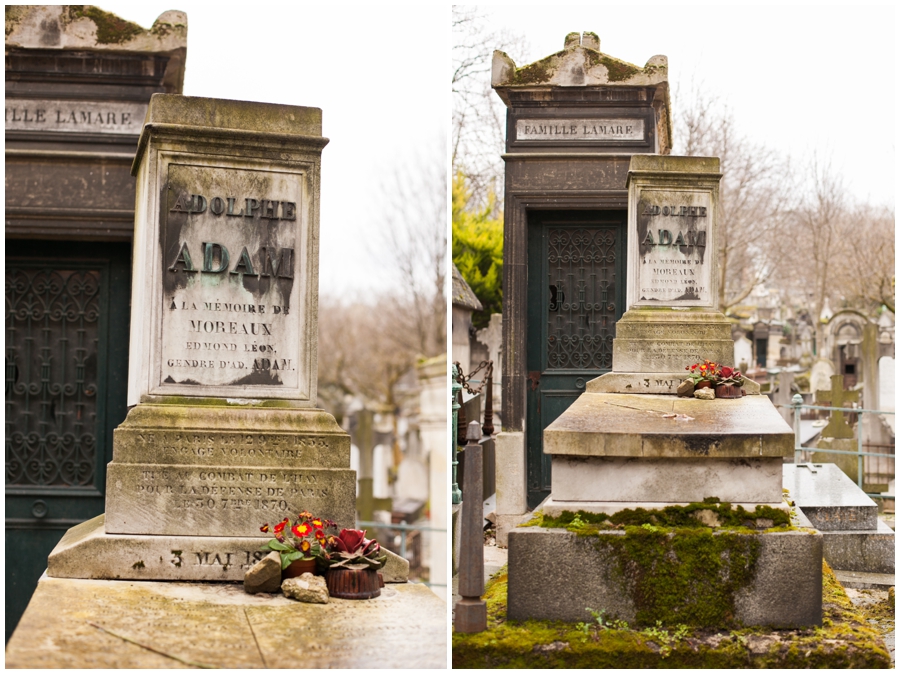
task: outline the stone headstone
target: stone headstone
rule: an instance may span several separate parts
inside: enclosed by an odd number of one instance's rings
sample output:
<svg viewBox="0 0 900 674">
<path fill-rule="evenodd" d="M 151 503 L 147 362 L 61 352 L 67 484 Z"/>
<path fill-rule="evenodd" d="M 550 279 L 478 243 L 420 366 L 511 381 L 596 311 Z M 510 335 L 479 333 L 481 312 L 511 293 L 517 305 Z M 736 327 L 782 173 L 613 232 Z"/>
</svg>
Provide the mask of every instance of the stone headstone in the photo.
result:
<svg viewBox="0 0 900 674">
<path fill-rule="evenodd" d="M 718 206 L 719 163 L 717 158 L 633 155 L 629 175 L 627 311 L 616 324 L 616 336 L 613 341 L 613 371 L 587 384 L 587 391 L 612 393 L 674 394 L 685 373 L 685 366 L 708 359 L 726 365 L 734 365 L 734 344 L 731 338 L 731 325 L 718 309 L 718 274 L 714 273 Z M 748 380 L 747 393 L 758 393 L 758 387 Z"/>
<path fill-rule="evenodd" d="M 745 335 L 741 335 L 735 340 L 734 347 L 734 360 L 735 366 L 745 372 L 753 362 L 752 353 L 752 343 Z"/>
<path fill-rule="evenodd" d="M 152 96 L 133 167 L 137 182 L 133 299 L 130 354 L 128 399 L 133 408 L 114 434 L 113 459 L 107 470 L 107 508 L 101 533 L 83 530 L 64 538 L 49 559 L 49 574 L 76 577 L 242 580 L 245 571 L 262 556 L 260 525 L 308 510 L 348 528 L 355 523 L 354 471 L 350 470 L 349 437 L 329 414 L 316 408 L 316 373 L 319 179 L 321 150 L 328 141 L 322 137 L 320 109 L 167 95 Z"/>
<path fill-rule="evenodd" d="M 810 373 L 810 392 L 814 393 L 820 390 L 831 390 L 831 377 L 835 374 L 834 367 L 830 360 L 819 358 L 812 366 Z"/>
<path fill-rule="evenodd" d="M 410 499 L 417 501 L 428 501 L 428 467 L 416 458 L 407 457 L 399 464 L 397 481 L 395 486 L 398 500 Z"/>
</svg>

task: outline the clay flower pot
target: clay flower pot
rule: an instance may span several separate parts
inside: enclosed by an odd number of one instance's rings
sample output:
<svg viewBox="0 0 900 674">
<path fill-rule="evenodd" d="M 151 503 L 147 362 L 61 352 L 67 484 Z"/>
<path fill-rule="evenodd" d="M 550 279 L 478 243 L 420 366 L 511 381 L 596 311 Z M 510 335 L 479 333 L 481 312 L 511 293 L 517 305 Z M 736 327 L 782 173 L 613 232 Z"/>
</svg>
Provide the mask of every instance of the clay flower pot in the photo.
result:
<svg viewBox="0 0 900 674">
<path fill-rule="evenodd" d="M 316 560 L 314 559 L 302 559 L 296 560 L 282 570 L 282 579 L 297 577 L 307 572 L 316 575 Z"/>
<path fill-rule="evenodd" d="M 379 596 L 382 583 L 378 572 L 372 568 L 364 569 L 329 568 L 325 575 L 327 588 L 331 597 L 349 599 L 367 599 Z"/>
<path fill-rule="evenodd" d="M 708 380 L 701 380 L 695 384 L 694 387 L 696 389 L 707 388 L 711 388 L 712 386 L 712 382 Z"/>
<path fill-rule="evenodd" d="M 742 398 L 742 389 L 740 385 L 730 384 L 720 384 L 715 387 L 716 398 Z"/>
</svg>

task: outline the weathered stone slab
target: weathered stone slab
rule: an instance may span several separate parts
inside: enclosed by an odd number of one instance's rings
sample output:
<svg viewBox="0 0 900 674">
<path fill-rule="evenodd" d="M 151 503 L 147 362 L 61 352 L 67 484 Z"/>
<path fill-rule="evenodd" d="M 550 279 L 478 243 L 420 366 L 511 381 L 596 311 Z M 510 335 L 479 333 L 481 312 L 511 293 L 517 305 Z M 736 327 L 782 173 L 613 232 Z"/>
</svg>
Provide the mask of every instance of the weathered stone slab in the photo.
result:
<svg viewBox="0 0 900 674">
<path fill-rule="evenodd" d="M 788 489 L 796 504 L 809 519 L 812 525 L 821 531 L 833 531 L 876 530 L 878 525 L 877 505 L 835 465 L 830 463 L 808 463 L 784 465 L 784 488 Z"/>
<path fill-rule="evenodd" d="M 333 417 L 321 410 L 268 408 L 249 405 L 228 405 L 224 400 L 218 405 L 139 405 L 130 410 L 125 420 L 114 432 L 114 463 L 163 463 L 200 466 L 217 465 L 282 467 L 291 466 L 313 466 L 323 468 L 350 468 L 350 439 L 348 434 L 338 426 Z"/>
<path fill-rule="evenodd" d="M 836 570 L 886 574 L 895 574 L 895 535 L 893 530 L 879 519 L 875 530 L 860 530 L 824 531 L 824 557 L 831 567 Z"/>
<path fill-rule="evenodd" d="M 124 579 L 142 580 L 243 582 L 245 572 L 268 554 L 270 550 L 260 550 L 267 538 L 257 530 L 256 536 L 134 535 L 107 534 L 104 529 L 104 516 L 101 515 L 69 529 L 50 555 L 48 561 L 48 576 L 57 578 Z M 409 561 L 383 548 L 389 559 L 382 572 L 386 583 L 407 582 Z"/>
<path fill-rule="evenodd" d="M 616 371 L 662 373 L 683 370 L 684 366 L 707 359 L 720 363 L 730 363 L 733 359 L 733 342 L 729 340 L 708 340 L 702 343 L 693 340 L 621 339 L 617 337 L 613 341 L 613 366 Z"/>
<path fill-rule="evenodd" d="M 554 501 L 614 501 L 699 502 L 708 497 L 717 497 L 724 501 L 742 503 L 762 503 L 779 502 L 782 497 L 782 461 L 781 457 L 765 458 L 711 459 L 590 457 L 568 457 L 557 455 L 552 460 L 552 493 Z"/>
<path fill-rule="evenodd" d="M 378 598 L 366 601 L 333 599 L 327 604 L 303 604 L 278 595 L 247 595 L 238 584 L 162 583 L 58 579 L 44 577 L 6 649 L 6 666 L 13 668 L 161 668 L 184 667 L 188 663 L 233 669 L 256 668 L 445 668 L 447 664 L 447 604 L 424 586 L 408 584 L 385 587 Z"/>
<path fill-rule="evenodd" d="M 585 621 L 587 607 L 604 609 L 608 618 L 614 616 L 633 624 L 636 616 L 636 601 L 629 591 L 629 582 L 623 579 L 617 559 L 602 539 L 625 536 L 624 532 L 614 531 L 595 536 L 580 536 L 566 530 L 524 527 L 509 532 L 509 567 L 508 618 L 515 620 L 540 619 L 575 621 Z M 746 534 L 760 543 L 753 580 L 736 592 L 734 600 L 735 621 L 746 626 L 763 625 L 786 627 L 818 626 L 822 620 L 822 535 L 805 532 L 776 533 Z"/>
<path fill-rule="evenodd" d="M 355 520 L 356 472 L 349 469 L 283 468 L 218 465 L 203 467 L 160 464 L 123 464 L 111 463 L 108 468 L 106 528 L 108 533 L 131 534 L 181 535 L 252 536 L 263 522 L 280 520 L 306 509 L 335 521 L 341 527 L 351 527 Z"/>
<path fill-rule="evenodd" d="M 587 382 L 585 390 L 591 393 L 624 393 L 670 395 L 676 395 L 678 387 L 686 378 L 686 374 L 683 368 L 679 371 L 654 373 L 638 372 L 634 373 L 624 372 L 610 372 Z M 746 378 L 741 388 L 749 395 L 759 395 L 759 384 Z"/>
<path fill-rule="evenodd" d="M 768 399 L 761 396 L 748 396 L 740 399 L 704 401 L 665 395 L 610 394 L 585 392 L 565 412 L 544 430 L 544 452 L 551 455 L 708 458 L 773 457 L 791 456 L 793 450 L 793 432 Z"/>
</svg>

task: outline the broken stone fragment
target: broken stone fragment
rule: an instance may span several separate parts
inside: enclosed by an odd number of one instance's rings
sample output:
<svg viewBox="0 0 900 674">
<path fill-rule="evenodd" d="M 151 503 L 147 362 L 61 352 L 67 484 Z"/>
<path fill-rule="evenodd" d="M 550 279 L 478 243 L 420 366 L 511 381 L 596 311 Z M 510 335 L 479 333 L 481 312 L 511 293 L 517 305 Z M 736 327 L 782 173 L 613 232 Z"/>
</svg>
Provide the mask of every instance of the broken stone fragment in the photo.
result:
<svg viewBox="0 0 900 674">
<path fill-rule="evenodd" d="M 712 388 L 702 388 L 700 389 L 696 389 L 693 394 L 695 398 L 706 400 L 711 400 L 715 399 L 715 390 Z"/>
<path fill-rule="evenodd" d="M 254 565 L 245 573 L 244 582 L 244 588 L 247 593 L 272 592 L 277 592 L 281 586 L 281 562 L 279 553 L 273 551 Z"/>
<path fill-rule="evenodd" d="M 316 576 L 307 572 L 298 577 L 286 579 L 281 585 L 282 591 L 286 597 L 309 603 L 319 603 L 326 604 L 329 600 L 329 596 L 326 584 L 325 578 L 321 576 Z"/>
<path fill-rule="evenodd" d="M 693 394 L 694 390 L 694 382 L 690 379 L 686 379 L 679 385 L 676 392 L 679 397 L 689 397 Z"/>
</svg>

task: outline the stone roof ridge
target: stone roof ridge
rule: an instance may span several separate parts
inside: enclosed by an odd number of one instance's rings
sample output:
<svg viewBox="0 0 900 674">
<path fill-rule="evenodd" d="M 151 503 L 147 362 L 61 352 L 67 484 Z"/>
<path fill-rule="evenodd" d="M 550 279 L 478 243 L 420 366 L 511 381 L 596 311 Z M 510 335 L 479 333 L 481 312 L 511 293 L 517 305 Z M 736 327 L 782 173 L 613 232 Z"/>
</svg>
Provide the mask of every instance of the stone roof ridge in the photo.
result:
<svg viewBox="0 0 900 674">
<path fill-rule="evenodd" d="M 481 311 L 483 307 L 471 288 L 462 276 L 454 263 L 452 275 L 452 305 L 470 309 L 474 311 Z"/>
<path fill-rule="evenodd" d="M 163 53 L 186 49 L 187 39 L 187 16 L 184 11 L 169 10 L 160 15 L 149 30 L 95 6 L 89 5 L 62 6 L 58 5 L 6 5 L 6 48 L 117 51 Z"/>
<path fill-rule="evenodd" d="M 528 65 L 517 67 L 514 61 L 504 52 L 495 49 L 492 64 L 492 87 L 577 86 L 597 86 L 602 85 L 625 86 L 650 86 L 668 82 L 668 61 L 665 55 L 652 55 L 643 68 L 601 52 L 599 36 L 591 32 L 567 34 L 564 49 Z"/>
</svg>

